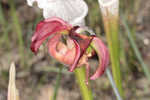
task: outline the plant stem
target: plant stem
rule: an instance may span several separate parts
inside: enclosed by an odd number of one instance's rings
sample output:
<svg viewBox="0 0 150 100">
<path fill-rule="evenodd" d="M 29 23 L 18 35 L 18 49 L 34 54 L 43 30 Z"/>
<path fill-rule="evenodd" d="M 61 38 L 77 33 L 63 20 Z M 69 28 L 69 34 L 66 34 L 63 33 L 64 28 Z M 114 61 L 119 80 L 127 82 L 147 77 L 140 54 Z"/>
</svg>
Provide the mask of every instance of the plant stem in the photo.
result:
<svg viewBox="0 0 150 100">
<path fill-rule="evenodd" d="M 54 91 L 53 99 L 51 100 L 56 100 L 58 92 L 59 86 L 60 86 L 60 82 L 62 74 L 63 67 L 61 66 L 59 70 L 59 72 L 56 78 L 56 83 Z"/>
<path fill-rule="evenodd" d="M 82 68 L 78 68 L 75 70 L 75 74 L 78 85 L 79 83 L 80 91 L 82 95 L 83 100 L 93 100 L 93 98 L 91 90 L 89 89 L 89 85 L 86 85 L 85 81 L 86 79 L 85 80 L 86 75 L 85 77 L 85 71 L 84 67 L 80 67 Z"/>
<path fill-rule="evenodd" d="M 150 82 L 150 74 L 149 70 L 147 66 L 144 62 L 139 51 L 137 46 L 131 34 L 131 32 L 126 22 L 126 20 L 124 16 L 123 15 L 122 13 L 121 16 L 121 21 L 126 31 L 127 32 L 125 32 L 128 37 L 130 43 L 133 49 L 135 54 L 141 65 L 143 69 L 144 73 L 149 80 Z"/>
<path fill-rule="evenodd" d="M 100 8 L 102 13 L 104 26 L 106 34 L 108 45 L 110 53 L 112 67 L 112 71 L 115 82 L 119 91 L 121 95 L 122 97 L 123 95 L 123 93 L 122 82 L 120 68 L 120 57 L 119 53 L 120 55 L 119 44 L 120 46 L 119 41 L 120 43 L 119 39 L 118 24 L 119 4 L 119 0 L 98 0 L 99 2 Z"/>
<path fill-rule="evenodd" d="M 110 17 L 110 15 L 107 19 L 106 16 L 103 21 L 104 21 L 104 25 L 106 33 L 106 35 L 107 39 L 110 52 L 111 61 L 112 65 L 112 70 L 114 79 L 118 89 L 119 89 L 119 91 L 122 97 L 123 95 L 122 82 L 120 68 L 119 51 L 120 53 L 119 46 L 120 45 L 119 42 L 118 25 L 118 18 L 117 18 L 113 16 Z"/>
<path fill-rule="evenodd" d="M 114 81 L 110 71 L 108 67 L 106 70 L 106 72 L 107 76 L 111 84 L 115 94 L 118 100 L 122 100 L 121 95 L 120 97 L 120 93 L 119 93 Z"/>
</svg>

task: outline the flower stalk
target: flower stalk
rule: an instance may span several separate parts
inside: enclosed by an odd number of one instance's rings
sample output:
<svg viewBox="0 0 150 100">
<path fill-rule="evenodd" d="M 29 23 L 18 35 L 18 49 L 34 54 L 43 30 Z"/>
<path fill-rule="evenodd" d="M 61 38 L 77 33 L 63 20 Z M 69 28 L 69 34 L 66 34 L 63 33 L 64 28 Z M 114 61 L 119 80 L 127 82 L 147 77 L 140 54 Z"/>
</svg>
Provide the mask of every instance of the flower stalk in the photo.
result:
<svg viewBox="0 0 150 100">
<path fill-rule="evenodd" d="M 83 100 L 93 100 L 92 92 L 90 88 L 89 87 L 89 82 L 88 85 L 85 83 L 86 78 L 85 74 L 85 70 L 84 67 L 82 67 L 77 69 L 76 68 L 75 73 L 76 79 L 78 84 L 80 88 L 80 91 L 82 95 Z"/>
<path fill-rule="evenodd" d="M 120 44 L 119 43 L 118 25 L 119 14 L 118 10 L 119 12 L 119 0 L 98 0 L 99 2 L 100 8 L 102 13 L 104 25 L 105 30 L 108 43 L 110 54 L 111 61 L 112 65 L 112 70 L 114 79 L 118 89 L 122 97 L 123 95 L 122 82 L 120 68 L 119 47 Z"/>
</svg>

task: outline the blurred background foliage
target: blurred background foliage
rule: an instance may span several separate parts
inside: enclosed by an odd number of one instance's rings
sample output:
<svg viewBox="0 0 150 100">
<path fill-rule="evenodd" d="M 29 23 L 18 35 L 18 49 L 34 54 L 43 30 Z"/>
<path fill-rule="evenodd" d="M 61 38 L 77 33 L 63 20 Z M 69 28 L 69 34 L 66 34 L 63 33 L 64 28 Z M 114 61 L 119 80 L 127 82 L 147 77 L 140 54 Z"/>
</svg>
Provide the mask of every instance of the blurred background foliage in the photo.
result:
<svg viewBox="0 0 150 100">
<path fill-rule="evenodd" d="M 35 56 L 30 50 L 30 41 L 36 25 L 39 21 L 43 19 L 41 11 L 36 7 L 30 7 L 26 4 L 26 0 L 0 0 L 0 100 L 6 100 L 7 94 L 8 76 L 8 70 L 11 62 L 15 61 L 16 65 L 17 75 L 17 81 L 16 83 L 19 90 L 21 100 L 49 100 L 48 97 L 52 96 L 55 84 L 56 84 L 56 77 L 59 72 L 58 66 L 60 66 L 60 64 L 49 56 L 44 46 L 40 48 L 40 52 Z M 142 59 L 147 65 L 150 70 L 150 27 L 149 29 L 150 21 L 150 0 L 120 0 L 120 13 L 127 19 L 125 24 L 128 25 L 128 30 L 122 23 L 122 17 L 120 23 L 120 57 L 121 69 L 123 80 L 123 86 L 125 94 L 125 98 L 128 100 L 149 100 L 150 98 L 149 91 L 150 93 L 150 86 L 148 80 L 145 76 L 143 70 L 135 52 L 133 48 L 131 47 L 132 45 L 126 32 L 130 30 L 132 38 L 134 39 L 139 52 L 143 59 Z M 59 91 L 57 98 L 59 100 L 80 100 L 81 96 L 73 74 L 68 72 L 66 68 L 63 68 Z M 98 1 L 94 0 L 86 0 L 89 6 L 89 13 L 86 19 L 86 22 L 89 27 L 94 30 L 94 32 L 106 42 L 103 26 L 102 19 L 99 8 Z M 113 92 L 109 82 L 105 74 L 97 80 L 91 82 L 92 91 L 94 92 L 94 100 L 115 100 L 115 96 Z M 97 64 L 95 60 L 91 60 L 92 65 L 95 66 Z"/>
</svg>

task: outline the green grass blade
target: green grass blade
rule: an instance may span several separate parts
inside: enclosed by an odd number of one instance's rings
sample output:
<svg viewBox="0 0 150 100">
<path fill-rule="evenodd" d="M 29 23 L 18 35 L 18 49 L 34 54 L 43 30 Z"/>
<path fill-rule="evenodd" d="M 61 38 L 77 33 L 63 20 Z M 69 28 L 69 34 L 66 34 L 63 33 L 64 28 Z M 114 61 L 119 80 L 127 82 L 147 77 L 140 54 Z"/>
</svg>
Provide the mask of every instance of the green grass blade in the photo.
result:
<svg viewBox="0 0 150 100">
<path fill-rule="evenodd" d="M 60 82 L 62 74 L 63 67 L 61 65 L 59 71 L 59 72 L 56 78 L 56 83 L 54 91 L 53 99 L 51 100 L 56 100 L 58 92 L 59 86 L 60 86 Z"/>
<path fill-rule="evenodd" d="M 117 98 L 117 100 L 122 100 L 122 99 L 118 90 L 116 86 L 110 71 L 108 67 L 106 70 L 106 72 L 107 76 L 111 84 L 115 94 Z"/>
<path fill-rule="evenodd" d="M 10 10 L 10 12 L 12 19 L 14 27 L 14 31 L 18 34 L 17 35 L 19 46 L 19 50 L 21 57 L 21 64 L 24 65 L 24 45 L 22 33 L 23 33 L 22 30 L 20 22 L 19 24 L 19 20 L 17 14 L 17 13 L 14 2 L 16 1 L 13 0 L 9 0 Z"/>
<path fill-rule="evenodd" d="M 121 16 L 121 21 L 126 31 L 127 32 L 125 32 L 133 49 L 135 54 L 141 65 L 146 76 L 149 80 L 150 82 L 150 72 L 147 66 L 144 62 L 144 61 L 141 56 L 140 51 L 139 51 L 137 46 L 131 34 L 130 28 L 128 26 L 127 21 L 123 15 L 122 13 Z"/>
<path fill-rule="evenodd" d="M 1 23 L 0 24 L 4 25 L 5 23 L 5 21 L 3 13 L 2 6 L 0 2 L 0 21 Z"/>
<path fill-rule="evenodd" d="M 5 43 L 8 48 L 9 42 L 8 35 L 8 31 L 7 22 L 4 16 L 3 8 L 2 7 L 1 2 L 0 5 L 0 25 L 2 26 L 2 30 L 3 34 L 0 40 L 0 46 L 5 42 L 7 43 Z M 6 29 L 6 27 L 7 27 L 7 28 Z"/>
</svg>

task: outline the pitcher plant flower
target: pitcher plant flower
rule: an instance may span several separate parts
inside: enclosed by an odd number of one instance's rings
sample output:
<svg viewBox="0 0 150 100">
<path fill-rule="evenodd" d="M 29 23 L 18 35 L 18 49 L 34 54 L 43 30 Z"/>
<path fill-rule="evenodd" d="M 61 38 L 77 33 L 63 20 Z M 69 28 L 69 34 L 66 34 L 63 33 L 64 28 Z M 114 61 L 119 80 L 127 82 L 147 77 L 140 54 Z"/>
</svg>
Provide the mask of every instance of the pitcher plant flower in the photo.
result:
<svg viewBox="0 0 150 100">
<path fill-rule="evenodd" d="M 86 80 L 87 84 L 88 82 L 90 67 L 88 60 L 88 58 L 92 57 L 93 55 L 97 54 L 97 55 L 99 59 L 99 63 L 98 67 L 93 75 L 91 76 L 90 77 L 91 80 L 94 80 L 101 76 L 104 72 L 109 62 L 109 54 L 107 49 L 103 42 L 97 37 L 94 35 L 88 36 L 84 34 L 77 33 L 77 30 L 81 27 L 77 26 L 73 26 L 69 24 L 61 19 L 56 17 L 52 17 L 52 18 L 42 21 L 38 24 L 37 24 L 35 32 L 32 38 L 31 49 L 35 54 L 37 53 L 39 48 L 44 41 L 45 40 L 49 37 L 49 39 L 47 45 L 49 54 L 54 58 L 65 65 L 69 67 L 69 71 L 71 72 L 75 70 L 76 68 L 84 66 L 86 67 Z"/>
<path fill-rule="evenodd" d="M 52 17 L 57 17 L 61 18 L 65 21 L 69 22 L 69 24 L 76 25 L 82 25 L 83 27 L 84 23 L 84 19 L 88 12 L 88 7 L 84 0 L 27 0 L 28 5 L 32 6 L 34 2 L 37 2 L 38 7 L 42 9 L 43 11 L 43 15 L 45 19 Z"/>
</svg>

